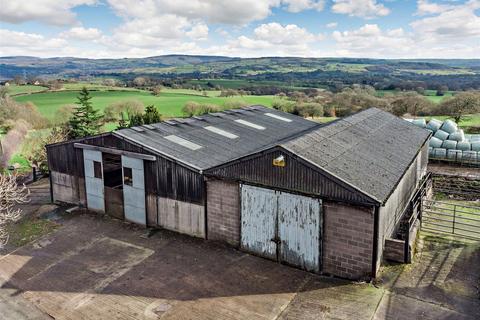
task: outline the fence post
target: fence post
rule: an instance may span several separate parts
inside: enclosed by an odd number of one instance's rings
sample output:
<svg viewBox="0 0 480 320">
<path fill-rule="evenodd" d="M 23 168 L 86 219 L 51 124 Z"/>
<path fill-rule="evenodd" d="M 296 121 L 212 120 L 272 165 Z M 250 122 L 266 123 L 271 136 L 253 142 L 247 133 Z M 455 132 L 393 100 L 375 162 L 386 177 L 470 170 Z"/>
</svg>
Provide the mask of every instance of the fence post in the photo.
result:
<svg viewBox="0 0 480 320">
<path fill-rule="evenodd" d="M 454 209 L 453 220 L 453 225 L 452 234 L 455 234 L 455 228 L 456 212 L 456 205 L 454 205 Z"/>
</svg>

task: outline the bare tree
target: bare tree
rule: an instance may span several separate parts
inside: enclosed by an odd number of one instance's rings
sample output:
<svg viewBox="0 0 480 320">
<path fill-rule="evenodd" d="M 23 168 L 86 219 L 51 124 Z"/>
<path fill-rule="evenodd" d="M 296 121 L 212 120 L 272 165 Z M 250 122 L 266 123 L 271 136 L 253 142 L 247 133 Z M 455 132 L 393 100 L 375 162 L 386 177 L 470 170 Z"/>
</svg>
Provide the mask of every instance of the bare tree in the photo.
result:
<svg viewBox="0 0 480 320">
<path fill-rule="evenodd" d="M 9 224 L 16 221 L 20 218 L 22 211 L 17 205 L 29 202 L 29 191 L 25 185 L 19 186 L 14 175 L 0 174 L 0 248 L 3 248 L 7 243 L 9 238 L 8 227 Z"/>
</svg>

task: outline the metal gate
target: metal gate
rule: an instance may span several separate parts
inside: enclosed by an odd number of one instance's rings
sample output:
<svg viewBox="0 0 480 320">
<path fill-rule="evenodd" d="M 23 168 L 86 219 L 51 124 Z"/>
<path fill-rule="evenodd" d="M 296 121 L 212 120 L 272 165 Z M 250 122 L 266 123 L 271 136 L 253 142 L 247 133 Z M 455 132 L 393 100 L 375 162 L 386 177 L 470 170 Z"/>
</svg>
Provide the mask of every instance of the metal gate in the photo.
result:
<svg viewBox="0 0 480 320">
<path fill-rule="evenodd" d="M 102 155 L 101 151 L 89 150 L 83 149 L 84 160 L 85 178 L 86 192 L 87 206 L 89 209 L 96 210 L 105 211 L 104 192 L 103 172 Z"/>
<path fill-rule="evenodd" d="M 474 206 L 464 205 L 455 200 L 450 201 L 446 200 L 442 201 L 424 199 L 422 203 L 423 209 L 422 229 L 427 231 L 439 233 L 446 233 L 454 236 L 473 239 L 480 240 L 480 206 Z"/>
<path fill-rule="evenodd" d="M 144 171 L 144 164 L 142 159 L 133 158 L 122 155 L 123 190 L 124 208 L 125 219 L 138 224 L 146 225 L 146 213 L 145 194 Z"/>
<path fill-rule="evenodd" d="M 242 248 L 265 257 L 283 262 L 311 271 L 318 272 L 320 268 L 320 251 L 321 229 L 322 222 L 321 217 L 321 200 L 303 196 L 246 185 L 241 185 L 241 217 L 242 221 L 241 244 Z"/>
</svg>

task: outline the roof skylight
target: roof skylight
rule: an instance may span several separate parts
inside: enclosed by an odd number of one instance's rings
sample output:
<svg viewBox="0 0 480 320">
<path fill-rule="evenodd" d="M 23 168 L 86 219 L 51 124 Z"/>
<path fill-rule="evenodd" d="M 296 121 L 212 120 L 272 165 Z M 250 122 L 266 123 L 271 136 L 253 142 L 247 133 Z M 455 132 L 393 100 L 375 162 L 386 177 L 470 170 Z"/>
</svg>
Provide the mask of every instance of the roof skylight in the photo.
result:
<svg viewBox="0 0 480 320">
<path fill-rule="evenodd" d="M 256 124 L 242 119 L 238 119 L 234 120 L 234 121 L 241 124 L 258 130 L 265 130 L 266 128 L 262 126 Z"/>
<path fill-rule="evenodd" d="M 271 113 L 265 113 L 265 115 L 273 118 L 287 122 L 292 122 L 292 120 L 275 114 Z"/>
<path fill-rule="evenodd" d="M 238 136 L 234 134 L 219 128 L 212 126 L 207 126 L 203 128 L 205 129 L 215 133 L 226 137 L 230 139 L 234 139 L 238 138 Z"/>
<path fill-rule="evenodd" d="M 197 144 L 175 135 L 171 135 L 163 137 L 166 139 L 177 144 L 192 150 L 197 150 L 203 147 Z"/>
</svg>

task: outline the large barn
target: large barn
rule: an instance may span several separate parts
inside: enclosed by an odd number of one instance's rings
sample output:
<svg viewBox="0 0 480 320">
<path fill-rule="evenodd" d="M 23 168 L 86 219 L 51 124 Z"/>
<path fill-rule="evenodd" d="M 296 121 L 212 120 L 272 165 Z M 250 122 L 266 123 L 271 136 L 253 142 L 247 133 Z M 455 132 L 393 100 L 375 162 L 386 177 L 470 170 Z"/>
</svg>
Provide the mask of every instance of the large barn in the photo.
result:
<svg viewBox="0 0 480 320">
<path fill-rule="evenodd" d="M 248 252 L 314 272 L 354 279 L 374 278 L 382 259 L 385 240 L 394 234 L 405 209 L 426 171 L 428 132 L 379 109 L 372 108 L 323 126 L 297 116 L 260 106 L 253 106 L 184 119 L 174 119 L 151 125 L 145 125 L 47 146 L 53 200 L 76 204 L 145 226 L 160 227 L 202 238 L 223 241 Z"/>
</svg>

